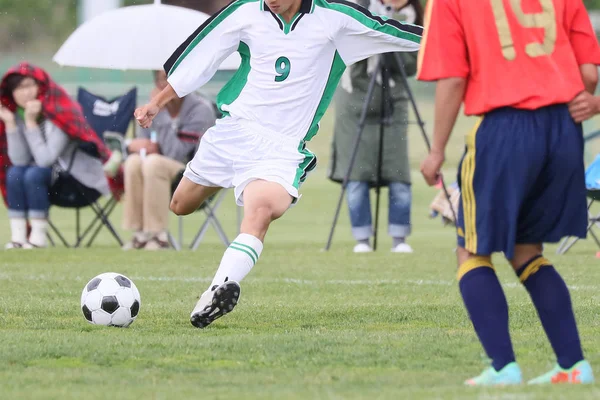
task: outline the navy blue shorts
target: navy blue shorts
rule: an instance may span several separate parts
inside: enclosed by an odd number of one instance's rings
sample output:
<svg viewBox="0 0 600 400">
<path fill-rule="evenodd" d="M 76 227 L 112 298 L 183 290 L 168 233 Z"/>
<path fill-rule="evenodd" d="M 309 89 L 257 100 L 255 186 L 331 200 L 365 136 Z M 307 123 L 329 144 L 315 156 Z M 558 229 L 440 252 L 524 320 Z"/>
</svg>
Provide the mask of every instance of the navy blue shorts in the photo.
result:
<svg viewBox="0 0 600 400">
<path fill-rule="evenodd" d="M 522 110 L 511 108 L 501 108 L 486 114 L 466 138 L 466 150 L 459 167 L 458 179 L 461 190 L 461 200 L 459 204 L 457 229 L 458 245 L 477 255 L 490 255 L 495 252 L 503 252 L 506 258 L 513 259 L 515 244 L 533 244 L 558 242 L 562 237 L 569 236 L 586 237 L 587 215 L 583 152 L 583 134 L 581 124 L 576 124 L 571 117 L 566 105 L 554 105 L 534 110 Z"/>
</svg>

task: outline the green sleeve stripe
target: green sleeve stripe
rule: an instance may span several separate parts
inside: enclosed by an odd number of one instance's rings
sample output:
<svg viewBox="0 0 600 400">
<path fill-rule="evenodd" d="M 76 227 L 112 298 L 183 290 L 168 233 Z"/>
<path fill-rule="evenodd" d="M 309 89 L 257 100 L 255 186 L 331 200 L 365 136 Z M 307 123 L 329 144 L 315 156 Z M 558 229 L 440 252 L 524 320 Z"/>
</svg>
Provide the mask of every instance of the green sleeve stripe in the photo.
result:
<svg viewBox="0 0 600 400">
<path fill-rule="evenodd" d="M 252 252 L 255 257 L 255 258 L 257 261 L 259 257 L 256 251 L 250 246 L 237 242 L 234 241 L 232 244 L 233 244 L 240 247 L 245 248 L 246 248 Z"/>
<path fill-rule="evenodd" d="M 218 108 L 223 115 L 229 115 L 229 113 L 223 110 L 223 105 L 231 105 L 239 96 L 247 83 L 248 77 L 251 70 L 250 62 L 251 58 L 250 50 L 247 44 L 241 41 L 238 48 L 238 53 L 240 54 L 241 60 L 240 66 L 232 78 L 222 87 L 217 96 L 216 101 Z"/>
<path fill-rule="evenodd" d="M 190 52 L 217 26 L 240 7 L 248 3 L 258 2 L 260 0 L 234 0 L 228 5 L 216 13 L 208 19 L 184 42 L 179 46 L 167 61 L 164 66 L 165 71 L 169 77 L 170 76 Z M 214 45 L 218 45 L 217 41 Z"/>
<path fill-rule="evenodd" d="M 372 29 L 379 32 L 385 33 L 398 38 L 407 40 L 416 43 L 420 43 L 423 31 L 422 27 L 411 24 L 405 24 L 390 18 L 383 16 L 374 15 L 365 8 L 353 3 L 343 0 L 315 0 L 316 5 L 320 7 L 337 11 L 346 15 L 352 18 L 368 28 Z"/>
<path fill-rule="evenodd" d="M 329 75 L 323 93 L 308 131 L 303 140 L 303 142 L 310 141 L 315 136 L 319 129 L 319 123 L 333 99 L 337 86 L 346 68 L 345 64 L 337 50 L 333 57 Z M 302 141 L 299 145 L 302 146 Z"/>
<path fill-rule="evenodd" d="M 249 256 L 253 263 L 254 264 L 256 264 L 257 259 L 248 251 L 242 248 L 236 246 L 232 243 L 233 244 L 230 244 L 229 248 L 235 250 L 242 252 Z"/>
</svg>

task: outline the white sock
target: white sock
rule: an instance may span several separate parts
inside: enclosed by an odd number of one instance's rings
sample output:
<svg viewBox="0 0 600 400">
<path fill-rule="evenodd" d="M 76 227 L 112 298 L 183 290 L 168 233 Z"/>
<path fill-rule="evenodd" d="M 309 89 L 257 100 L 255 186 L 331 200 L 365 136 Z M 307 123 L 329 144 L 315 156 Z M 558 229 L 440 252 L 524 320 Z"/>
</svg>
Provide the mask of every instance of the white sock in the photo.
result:
<svg viewBox="0 0 600 400">
<path fill-rule="evenodd" d="M 219 267 L 213 280 L 209 288 L 210 289 L 215 285 L 220 285 L 226 281 L 235 281 L 239 283 L 251 270 L 258 260 L 263 248 L 263 243 L 257 238 L 249 234 L 242 233 L 236 237 L 227 249 L 224 254 Z"/>
<path fill-rule="evenodd" d="M 10 218 L 11 236 L 11 242 L 23 244 L 27 241 L 27 222 L 25 218 Z"/>
<path fill-rule="evenodd" d="M 48 222 L 44 219 L 31 219 L 31 228 L 32 228 L 29 240 L 30 243 L 36 246 L 41 247 L 46 247 L 47 243 L 47 237 L 46 237 Z"/>
</svg>

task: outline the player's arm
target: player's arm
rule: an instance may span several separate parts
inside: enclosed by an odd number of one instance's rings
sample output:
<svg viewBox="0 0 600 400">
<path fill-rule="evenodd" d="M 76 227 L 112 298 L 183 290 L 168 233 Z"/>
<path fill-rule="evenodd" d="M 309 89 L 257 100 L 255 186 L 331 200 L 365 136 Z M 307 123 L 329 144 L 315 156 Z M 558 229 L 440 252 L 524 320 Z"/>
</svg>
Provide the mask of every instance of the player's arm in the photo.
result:
<svg viewBox="0 0 600 400">
<path fill-rule="evenodd" d="M 436 86 L 435 103 L 434 132 L 431 149 L 431 153 L 435 153 L 439 155 L 443 158 L 445 157 L 445 150 L 453 128 L 460 110 L 466 87 L 466 78 L 452 77 L 454 78 L 445 78 L 438 81 Z"/>
<path fill-rule="evenodd" d="M 242 2 L 234 1 L 226 7 L 211 17 L 194 32 L 186 41 L 182 43 L 163 66 L 168 77 L 168 85 L 146 105 L 137 109 L 134 115 L 142 127 L 149 127 L 153 119 L 159 111 L 163 107 L 171 100 L 177 97 L 181 98 L 198 89 L 212 78 L 220 65 L 227 57 L 237 50 L 240 45 L 240 35 L 242 27 L 237 8 Z"/>
<path fill-rule="evenodd" d="M 466 91 L 466 82 L 470 68 L 468 62 L 466 40 L 455 2 L 450 0 L 434 2 L 430 0 L 427 5 L 425 26 L 426 30 L 419 56 L 417 79 L 427 81 L 436 81 L 435 112 L 432 148 L 426 160 L 421 164 L 421 171 L 426 181 L 430 185 L 437 183 L 441 167 L 445 159 L 445 150 L 461 106 Z"/>
<path fill-rule="evenodd" d="M 588 93 L 594 94 L 598 83 L 598 65 L 588 63 L 586 64 L 580 65 L 580 71 L 585 88 Z"/>
<path fill-rule="evenodd" d="M 600 112 L 600 98 L 593 96 L 598 82 L 598 75 L 597 66 L 600 65 L 600 47 L 590 20 L 582 0 L 571 0 L 566 3 L 566 23 L 570 42 L 577 61 L 580 66 L 580 70 L 582 78 L 586 91 L 581 93 L 569 103 L 569 109 L 573 118 L 577 122 L 581 122 L 592 117 Z"/>
<path fill-rule="evenodd" d="M 327 7 L 332 11 L 329 20 L 333 30 L 332 35 L 334 44 L 345 64 L 350 65 L 374 55 L 391 52 L 413 52 L 419 50 L 423 29 L 419 26 L 400 22 L 373 14 L 365 8 L 347 1 L 337 0 L 328 0 Z"/>
</svg>

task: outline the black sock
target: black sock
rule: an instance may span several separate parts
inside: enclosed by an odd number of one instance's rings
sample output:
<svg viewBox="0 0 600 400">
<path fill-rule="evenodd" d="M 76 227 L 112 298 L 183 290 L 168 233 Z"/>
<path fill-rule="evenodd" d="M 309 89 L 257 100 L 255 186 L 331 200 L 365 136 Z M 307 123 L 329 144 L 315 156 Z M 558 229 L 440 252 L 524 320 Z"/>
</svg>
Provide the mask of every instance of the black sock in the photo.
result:
<svg viewBox="0 0 600 400">
<path fill-rule="evenodd" d="M 478 257 L 473 257 L 459 267 L 459 286 L 463 300 L 478 337 L 486 353 L 492 361 L 492 366 L 498 372 L 508 364 L 515 361 L 514 353 L 509 332 L 509 324 L 508 305 L 503 291 L 492 265 L 486 258 Z"/>
<path fill-rule="evenodd" d="M 582 351 L 569 291 L 564 281 L 549 261 L 541 256 L 536 256 L 517 271 L 518 276 L 529 293 L 551 345 L 556 355 L 558 364 L 565 369 L 569 369 L 578 362 L 584 359 Z"/>
</svg>

